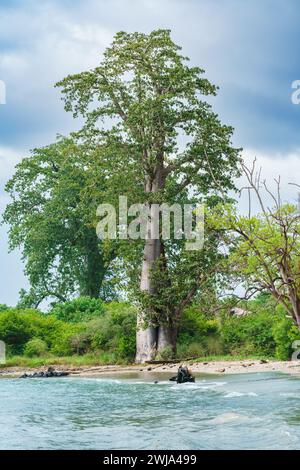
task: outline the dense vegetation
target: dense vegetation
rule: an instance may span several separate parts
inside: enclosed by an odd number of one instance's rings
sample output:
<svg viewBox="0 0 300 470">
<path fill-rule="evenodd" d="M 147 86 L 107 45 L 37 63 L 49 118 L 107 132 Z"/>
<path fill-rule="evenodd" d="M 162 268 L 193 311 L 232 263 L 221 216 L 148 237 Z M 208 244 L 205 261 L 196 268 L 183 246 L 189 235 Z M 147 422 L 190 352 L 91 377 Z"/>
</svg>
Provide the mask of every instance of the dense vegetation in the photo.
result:
<svg viewBox="0 0 300 470">
<path fill-rule="evenodd" d="M 43 362 L 59 360 L 72 356 L 74 361 L 82 359 L 93 363 L 118 363 L 133 362 L 136 348 L 136 309 L 128 303 L 115 301 L 106 303 L 92 298 L 84 297 L 67 302 L 56 304 L 47 314 L 35 309 L 10 308 L 1 305 L 0 314 L 0 337 L 7 343 L 8 361 L 16 356 L 20 356 L 18 363 L 22 363 L 22 358 L 38 358 Z M 251 357 L 287 359 L 291 357 L 293 340 L 300 339 L 300 333 L 290 320 L 286 318 L 281 307 L 276 308 L 270 297 L 261 296 L 247 304 L 248 314 L 242 317 L 234 317 L 229 314 L 228 305 L 224 305 L 217 316 L 208 315 L 195 305 L 186 309 L 182 318 L 179 331 L 176 357 L 172 350 L 167 348 L 160 355 L 160 360 L 229 356 L 239 358 Z"/>
<path fill-rule="evenodd" d="M 141 363 L 154 359 L 187 358 L 213 355 L 264 356 L 286 359 L 291 356 L 293 340 L 299 338 L 300 322 L 300 213 L 294 204 L 282 204 L 279 179 L 275 195 L 271 192 L 254 163 L 250 169 L 243 163 L 240 151 L 232 145 L 233 129 L 220 121 L 205 97 L 217 95 L 217 88 L 207 80 L 201 68 L 190 66 L 187 58 L 181 55 L 181 48 L 172 41 L 170 31 L 158 29 L 149 34 L 118 32 L 95 69 L 67 77 L 59 83 L 67 111 L 81 118 L 82 129 L 47 146 L 36 149 L 17 165 L 15 173 L 5 187 L 11 199 L 5 210 L 3 221 L 8 224 L 10 249 L 21 249 L 30 288 L 21 292 L 17 308 L 0 307 L 0 339 L 6 341 L 9 355 L 44 358 L 88 355 L 101 362 L 134 361 Z M 162 207 L 191 205 L 190 230 L 205 226 L 205 240 L 195 237 L 192 243 L 198 249 L 190 249 L 189 228 L 185 232 L 187 213 L 178 225 L 174 215 L 169 219 L 169 236 L 163 230 Z M 245 177 L 249 200 L 248 215 L 240 214 L 232 197 L 236 190 L 236 177 Z M 241 304 L 248 314 L 240 318 L 229 316 L 233 296 L 243 290 L 244 299 Z M 103 206 L 113 208 L 116 225 L 113 237 L 108 237 L 109 219 Z M 120 219 L 119 196 L 127 197 L 126 220 Z M 258 200 L 260 213 L 251 214 L 251 194 Z M 52 306 L 46 314 L 38 310 L 44 300 Z M 206 205 L 202 220 L 198 215 L 199 204 Z M 127 210 L 132 204 L 139 207 L 135 214 Z M 134 236 L 128 237 L 128 227 L 135 226 Z M 128 299 L 128 303 L 118 301 L 121 297 Z M 147 220 L 144 228 L 139 220 Z"/>
</svg>

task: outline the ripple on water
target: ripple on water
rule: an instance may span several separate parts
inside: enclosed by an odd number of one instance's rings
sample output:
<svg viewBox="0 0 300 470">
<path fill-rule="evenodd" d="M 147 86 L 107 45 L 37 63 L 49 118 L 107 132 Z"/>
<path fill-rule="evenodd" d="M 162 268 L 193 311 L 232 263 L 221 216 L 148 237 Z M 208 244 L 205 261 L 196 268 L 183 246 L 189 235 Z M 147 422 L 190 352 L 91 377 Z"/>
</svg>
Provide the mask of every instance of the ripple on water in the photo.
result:
<svg viewBox="0 0 300 470">
<path fill-rule="evenodd" d="M 243 397 L 257 397 L 258 395 L 257 393 L 253 392 L 245 392 L 231 391 L 233 392 L 229 392 L 223 396 L 226 398 L 230 398 Z"/>
<path fill-rule="evenodd" d="M 0 405 L 0 449 L 7 449 L 154 449 L 291 449 L 300 449 L 300 433 L 299 402 L 295 398 L 300 398 L 300 380 L 281 375 L 269 374 L 226 376 L 226 381 L 221 378 L 198 379 L 196 383 L 178 384 L 163 380 L 156 384 L 138 377 L 134 378 L 107 377 L 19 380 L 7 379 L 0 381 L 1 400 Z"/>
<path fill-rule="evenodd" d="M 239 421 L 240 422 L 246 422 L 252 419 L 254 419 L 247 416 L 232 412 L 227 412 L 229 413 L 224 413 L 219 415 L 212 419 L 210 421 L 211 424 L 218 424 L 218 425 L 235 422 Z"/>
</svg>

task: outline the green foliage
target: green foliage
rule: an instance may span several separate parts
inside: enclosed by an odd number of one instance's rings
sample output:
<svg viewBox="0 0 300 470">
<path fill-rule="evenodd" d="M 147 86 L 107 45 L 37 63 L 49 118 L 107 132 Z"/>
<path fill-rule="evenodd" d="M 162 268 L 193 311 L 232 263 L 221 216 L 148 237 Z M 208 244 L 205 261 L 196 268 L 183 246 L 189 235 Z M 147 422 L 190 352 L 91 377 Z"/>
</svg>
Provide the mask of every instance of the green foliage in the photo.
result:
<svg viewBox="0 0 300 470">
<path fill-rule="evenodd" d="M 292 346 L 294 341 L 300 340 L 300 332 L 298 328 L 293 323 L 292 319 L 286 317 L 282 314 L 282 318 L 275 323 L 274 324 L 272 330 L 276 345 L 275 352 L 275 357 L 280 360 L 287 360 L 291 359 L 292 354 L 294 350 Z M 283 310 L 282 306 L 280 310 Z"/>
<path fill-rule="evenodd" d="M 65 328 L 60 331 L 58 336 L 52 341 L 51 350 L 52 353 L 59 356 L 66 356 L 71 355 L 77 353 L 78 349 L 80 349 L 78 345 L 74 339 L 85 330 L 85 324 L 76 323 L 78 324 L 70 323 L 64 323 Z"/>
<path fill-rule="evenodd" d="M 9 307 L 5 304 L 0 304 L 0 313 L 8 310 L 10 307 Z"/>
<path fill-rule="evenodd" d="M 111 303 L 107 305 L 105 315 L 101 318 L 89 322 L 87 326 L 87 331 L 90 337 L 91 345 L 93 349 L 99 350 L 114 351 L 117 357 L 124 358 L 133 359 L 135 353 L 136 343 L 136 310 L 126 303 L 111 302 Z"/>
<path fill-rule="evenodd" d="M 224 353 L 229 354 L 253 354 L 272 357 L 282 360 L 289 360 L 293 352 L 292 342 L 300 339 L 300 333 L 298 329 L 291 318 L 287 318 L 285 308 L 281 305 L 276 305 L 276 303 L 270 294 L 260 294 L 254 301 L 250 301 L 243 306 L 250 313 L 244 317 L 228 317 L 228 315 L 223 315 L 220 331 L 224 344 Z"/>
<path fill-rule="evenodd" d="M 300 339 L 300 332 L 291 319 L 286 318 L 285 310 L 281 305 L 277 305 L 273 298 L 268 294 L 261 294 L 254 300 L 246 302 L 241 306 L 248 311 L 248 315 L 241 317 L 234 317 L 228 314 L 230 308 L 228 303 L 219 320 L 206 315 L 198 308 L 194 306 L 185 310 L 180 326 L 178 338 L 177 357 L 181 358 L 226 355 L 246 357 L 248 356 L 275 357 L 281 360 L 290 360 L 293 351 L 292 342 Z"/>
<path fill-rule="evenodd" d="M 198 306 L 192 306 L 184 310 L 179 327 L 177 351 L 177 358 L 182 359 L 192 357 L 199 357 L 207 355 L 222 354 L 223 350 L 222 341 L 219 332 L 219 324 L 217 320 L 211 316 L 205 315 Z"/>
<path fill-rule="evenodd" d="M 229 126 L 223 125 L 205 98 L 216 93 L 218 88 L 211 84 L 200 67 L 190 65 L 188 59 L 181 54 L 181 47 L 174 43 L 169 30 L 158 29 L 148 34 L 118 32 L 95 69 L 68 76 L 57 84 L 62 90 L 66 110 L 84 118 L 84 126 L 80 133 L 81 138 L 95 146 L 105 147 L 101 168 L 105 168 L 109 183 L 117 194 L 123 194 L 129 183 L 135 192 L 132 203 L 188 203 L 207 202 L 217 190 L 211 167 L 222 182 L 222 187 L 225 192 L 234 187 L 233 177 L 239 174 L 240 150 L 233 147 L 231 140 L 233 129 Z M 129 258 L 130 273 L 128 285 L 134 298 L 138 300 L 146 320 L 161 324 L 177 324 L 184 307 L 200 290 L 211 289 L 216 282 L 215 273 L 220 261 L 223 257 L 218 249 L 218 237 L 215 232 L 207 235 L 203 249 L 185 250 L 185 240 L 174 240 L 162 242 L 164 255 L 152 262 L 148 259 L 151 289 L 140 292 L 136 285 L 141 269 L 143 243 L 120 244 L 120 255 Z M 195 195 L 192 199 L 189 194 L 192 187 Z"/>
<path fill-rule="evenodd" d="M 246 354 L 253 352 L 258 354 L 270 356 L 274 355 L 275 348 L 276 346 L 272 331 L 272 328 L 274 324 L 274 317 L 268 312 L 263 311 L 258 314 L 252 314 L 242 317 L 238 317 L 224 318 L 222 323 L 221 332 L 221 336 L 224 344 L 225 352 L 231 354 L 236 354 L 242 352 Z"/>
<path fill-rule="evenodd" d="M 185 335 L 192 337 L 202 337 L 208 334 L 216 334 L 218 331 L 218 322 L 215 318 L 211 317 L 207 317 L 198 307 L 192 306 L 185 310 L 180 324 L 180 330 L 179 337 Z"/>
<path fill-rule="evenodd" d="M 23 314 L 16 310 L 8 310 L 1 313 L 0 318 L 0 339 L 6 343 L 14 352 L 21 352 L 24 345 L 29 340 L 34 336 L 36 332 L 36 328 L 32 317 L 36 315 L 34 311 L 29 311 Z"/>
<path fill-rule="evenodd" d="M 38 354 L 41 346 L 41 353 L 47 352 L 60 356 L 68 356 L 74 354 L 83 354 L 93 352 L 106 353 L 114 356 L 114 360 L 133 360 L 135 350 L 136 310 L 127 303 L 112 302 L 105 304 L 99 300 L 90 298 L 80 298 L 73 301 L 55 306 L 51 314 L 45 314 L 33 309 L 11 309 L 4 311 L 0 314 L 0 339 L 6 342 L 10 354 L 25 354 L 31 357 Z M 41 345 L 45 345 L 45 351 Z M 33 352 L 35 347 L 37 352 Z"/>
<path fill-rule="evenodd" d="M 129 361 L 116 358 L 116 354 L 104 352 L 102 353 L 96 352 L 98 353 L 91 353 L 79 355 L 73 354 L 69 356 L 55 356 L 52 354 L 47 354 L 47 356 L 29 358 L 25 355 L 19 356 L 8 356 L 5 367 L 16 366 L 29 368 L 44 367 L 56 365 L 65 366 L 67 365 L 72 366 L 95 366 L 111 364 L 125 364 Z"/>
<path fill-rule="evenodd" d="M 99 303 L 92 299 L 78 299 L 78 304 L 74 301 L 71 306 L 79 305 L 81 310 L 73 308 L 62 310 L 65 320 L 68 316 L 69 321 L 65 321 L 52 314 L 45 314 L 33 309 L 8 309 L 0 313 L 0 339 L 6 341 L 8 355 L 23 355 L 30 358 L 72 357 L 80 362 L 80 356 L 90 358 L 91 363 L 102 363 L 131 362 L 134 358 L 136 343 L 136 308 L 126 302 Z M 286 315 L 283 306 L 275 306 L 274 301 L 268 296 L 261 296 L 243 306 L 250 313 L 243 317 L 233 317 L 224 311 L 219 319 L 203 313 L 199 307 L 191 306 L 185 310 L 179 326 L 177 352 L 175 357 L 170 347 L 162 351 L 157 359 L 164 360 L 192 358 L 218 356 L 247 357 L 275 357 L 281 360 L 290 359 L 293 351 L 292 342 L 300 339 L 300 332 Z M 81 317 L 86 321 L 79 321 Z"/>
<path fill-rule="evenodd" d="M 75 334 L 73 326 L 67 323 L 61 321 L 52 316 L 43 314 L 37 310 L 31 309 L 22 310 L 16 309 L 10 309 L 0 314 L 0 339 L 6 342 L 9 352 L 16 354 L 22 353 L 26 343 L 34 338 L 44 340 L 50 351 L 62 352 L 63 353 L 72 351 L 72 349 L 67 347 L 63 348 L 61 345 L 63 341 L 68 335 Z"/>
<path fill-rule="evenodd" d="M 193 358 L 204 357 L 210 353 L 204 347 L 202 343 L 201 345 L 201 340 L 198 341 L 200 342 L 194 342 L 178 343 L 176 356 L 179 359 L 185 360 L 183 359 Z"/>
<path fill-rule="evenodd" d="M 156 358 L 157 360 L 166 361 L 175 359 L 175 354 L 173 349 L 171 346 L 167 346 L 157 354 Z"/>
<path fill-rule="evenodd" d="M 102 200 L 102 192 L 105 188 L 103 173 L 99 174 L 99 146 L 92 150 L 72 138 L 61 137 L 54 143 L 45 147 L 35 149 L 30 156 L 23 159 L 16 167 L 15 173 L 5 187 L 11 198 L 3 216 L 3 221 L 8 224 L 10 249 L 21 249 L 26 265 L 26 271 L 31 286 L 28 292 L 22 290 L 20 307 L 38 306 L 44 298 L 48 298 L 63 301 L 75 294 L 88 295 L 98 297 L 104 293 L 101 289 L 103 281 L 106 280 L 105 295 L 112 295 L 110 263 L 115 254 L 109 245 L 105 251 L 96 233 L 95 222 L 96 207 Z M 102 189 L 96 194 L 89 195 L 90 184 Z M 107 203 L 108 194 L 104 197 Z"/>
<path fill-rule="evenodd" d="M 24 355 L 28 357 L 40 357 L 45 355 L 48 349 L 47 344 L 45 341 L 39 338 L 34 338 L 32 339 L 26 343 L 24 350 Z"/>
<path fill-rule="evenodd" d="M 255 165 L 252 172 L 243 167 L 251 188 L 254 190 L 261 208 L 261 213 L 251 216 L 246 216 L 239 214 L 236 207 L 230 204 L 219 204 L 212 211 L 208 212 L 207 219 L 208 226 L 220 229 L 224 240 L 227 245 L 229 253 L 228 259 L 231 275 L 243 283 L 249 293 L 262 292 L 272 295 L 277 302 L 281 304 L 285 311 L 294 321 L 295 325 L 299 325 L 300 315 L 299 307 L 300 303 L 299 275 L 300 271 L 299 259 L 300 239 L 299 235 L 300 223 L 300 215 L 296 205 L 281 203 L 280 195 L 272 196 L 276 207 L 265 209 L 262 202 L 263 196 L 260 192 L 260 184 L 254 179 Z M 263 186 L 270 193 L 264 182 Z"/>
<path fill-rule="evenodd" d="M 50 313 L 60 320 L 73 323 L 88 321 L 92 319 L 104 315 L 104 305 L 102 300 L 84 296 L 85 297 L 80 297 L 73 300 L 62 303 L 57 303 L 52 309 Z"/>
</svg>

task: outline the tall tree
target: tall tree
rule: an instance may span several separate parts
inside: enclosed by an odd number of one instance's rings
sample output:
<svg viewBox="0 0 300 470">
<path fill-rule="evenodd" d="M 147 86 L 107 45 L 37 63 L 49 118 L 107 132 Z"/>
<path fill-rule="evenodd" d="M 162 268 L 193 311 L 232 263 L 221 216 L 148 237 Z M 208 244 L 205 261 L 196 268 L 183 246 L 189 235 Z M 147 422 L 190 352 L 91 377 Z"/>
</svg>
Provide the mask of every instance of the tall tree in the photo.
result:
<svg viewBox="0 0 300 470">
<path fill-rule="evenodd" d="M 189 66 L 186 58 L 179 53 L 181 48 L 172 41 L 169 30 L 156 30 L 149 34 L 118 32 L 111 46 L 105 52 L 102 62 L 93 70 L 68 77 L 59 83 L 64 95 L 66 110 L 73 111 L 74 116 L 85 115 L 86 122 L 82 135 L 97 136 L 101 140 L 112 134 L 117 136 L 122 143 L 134 149 L 133 155 L 134 167 L 144 187 L 139 202 L 146 203 L 151 208 L 153 203 L 172 202 L 185 198 L 192 187 L 198 195 L 209 195 L 214 189 L 214 181 L 211 176 L 210 166 L 214 168 L 222 182 L 224 190 L 232 187 L 232 177 L 236 172 L 240 152 L 231 145 L 232 128 L 222 125 L 208 103 L 203 100 L 203 96 L 216 94 L 216 88 L 203 75 L 204 71 L 198 67 Z M 166 304 L 161 309 L 157 305 L 159 293 L 166 292 L 167 287 L 173 281 L 168 272 L 170 266 L 165 244 L 161 237 L 157 239 L 151 238 L 154 221 L 149 219 L 147 229 L 148 237 L 145 242 L 140 281 L 140 293 L 146 298 L 153 300 L 149 303 L 141 302 L 137 331 L 137 362 L 142 362 L 153 358 L 158 350 L 174 343 L 175 330 L 173 325 L 174 312 L 179 305 L 185 305 L 192 300 L 200 285 L 198 275 L 181 293 L 181 298 L 167 299 L 172 313 L 167 313 Z M 165 281 L 163 289 L 159 289 L 154 274 L 156 270 Z M 111 172 L 115 171 L 112 159 Z M 197 263 L 193 263 L 197 272 Z"/>
<path fill-rule="evenodd" d="M 101 191 L 105 191 L 105 177 L 99 170 L 101 149 L 97 148 L 92 155 L 86 147 L 77 143 L 73 138 L 60 138 L 56 143 L 33 151 L 32 155 L 24 159 L 17 166 L 15 174 L 7 184 L 6 189 L 12 199 L 6 209 L 3 220 L 9 225 L 9 233 L 10 249 L 21 248 L 26 266 L 25 271 L 29 279 L 31 287 L 28 293 L 22 291 L 22 302 L 37 305 L 45 298 L 53 298 L 60 301 L 66 300 L 76 293 L 97 298 L 102 294 L 106 283 L 111 277 L 111 262 L 116 255 L 115 246 L 109 245 L 105 250 L 102 243 L 97 237 L 95 227 L 95 215 L 97 203 L 101 202 Z M 98 185 L 98 200 L 89 197 L 89 188 L 92 173 L 93 183 Z M 97 167 L 97 175 L 91 168 L 95 163 Z"/>
</svg>

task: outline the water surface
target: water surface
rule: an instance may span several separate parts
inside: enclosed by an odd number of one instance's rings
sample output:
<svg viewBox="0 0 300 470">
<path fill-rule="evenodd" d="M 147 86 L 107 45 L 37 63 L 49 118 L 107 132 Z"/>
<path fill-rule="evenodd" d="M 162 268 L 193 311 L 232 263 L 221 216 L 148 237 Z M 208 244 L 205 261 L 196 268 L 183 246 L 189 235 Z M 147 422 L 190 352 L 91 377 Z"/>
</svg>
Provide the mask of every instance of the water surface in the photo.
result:
<svg viewBox="0 0 300 470">
<path fill-rule="evenodd" d="M 195 384 L 176 385 L 161 376 L 158 384 L 153 383 L 154 378 L 134 376 L 88 378 L 14 379 L 0 379 L 0 449 L 213 449 L 300 449 L 300 379 L 276 373 L 256 373 L 227 376 L 200 376 Z"/>
</svg>

